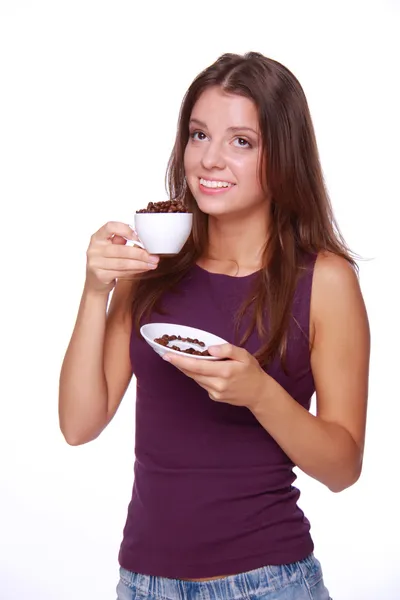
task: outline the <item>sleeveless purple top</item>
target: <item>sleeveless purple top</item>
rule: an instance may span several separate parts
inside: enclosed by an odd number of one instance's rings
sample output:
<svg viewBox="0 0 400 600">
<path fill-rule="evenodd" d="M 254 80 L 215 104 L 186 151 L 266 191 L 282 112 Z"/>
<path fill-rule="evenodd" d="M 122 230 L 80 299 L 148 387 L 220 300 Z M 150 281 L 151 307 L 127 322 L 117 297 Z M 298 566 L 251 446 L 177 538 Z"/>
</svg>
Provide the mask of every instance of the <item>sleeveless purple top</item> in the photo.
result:
<svg viewBox="0 0 400 600">
<path fill-rule="evenodd" d="M 300 493 L 294 486 L 293 463 L 248 409 L 211 400 L 206 391 L 172 365 L 165 362 L 133 330 L 131 338 L 130 352 L 133 370 L 137 380 L 135 465 L 133 491 L 119 555 L 120 565 L 129 571 L 171 578 L 202 578 L 240 573 L 264 566 L 290 563 L 304 558 L 314 550 L 309 523 L 297 504 Z M 257 273 L 239 278 L 208 272 L 195 265 L 175 289 L 163 296 L 162 307 L 166 314 L 153 313 L 149 321 L 181 324 L 207 330 L 235 344 L 234 314 L 252 289 Z M 289 332 L 287 360 L 288 374 L 284 373 L 278 358 L 266 370 L 295 400 L 308 409 L 315 389 L 310 363 L 309 330 L 311 286 L 315 261 L 315 256 L 307 262 L 296 289 Z M 244 347 L 252 354 L 260 348 L 260 341 L 254 331 Z M 248 324 L 244 318 L 241 334 Z"/>
</svg>

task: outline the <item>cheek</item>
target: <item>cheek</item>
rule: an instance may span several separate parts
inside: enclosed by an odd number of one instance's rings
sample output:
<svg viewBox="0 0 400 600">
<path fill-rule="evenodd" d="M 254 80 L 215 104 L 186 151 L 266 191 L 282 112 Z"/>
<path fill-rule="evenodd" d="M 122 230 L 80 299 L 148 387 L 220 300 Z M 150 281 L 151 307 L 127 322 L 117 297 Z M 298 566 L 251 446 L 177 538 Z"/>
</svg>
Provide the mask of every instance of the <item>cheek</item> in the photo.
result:
<svg viewBox="0 0 400 600">
<path fill-rule="evenodd" d="M 257 203 L 264 200 L 267 197 L 266 188 L 262 186 L 260 179 L 259 166 L 255 160 L 247 163 L 237 164 L 235 175 L 236 175 L 239 183 L 239 189 L 242 202 L 253 204 L 255 202 Z"/>
<path fill-rule="evenodd" d="M 185 149 L 184 156 L 184 169 L 186 174 L 188 175 L 193 169 L 196 163 L 193 153 L 192 149 L 191 151 L 189 144 Z"/>
<path fill-rule="evenodd" d="M 245 183 L 247 188 L 255 189 L 260 187 L 258 168 L 257 161 L 253 160 L 246 159 L 236 160 L 235 170 L 239 179 L 244 183 Z"/>
</svg>

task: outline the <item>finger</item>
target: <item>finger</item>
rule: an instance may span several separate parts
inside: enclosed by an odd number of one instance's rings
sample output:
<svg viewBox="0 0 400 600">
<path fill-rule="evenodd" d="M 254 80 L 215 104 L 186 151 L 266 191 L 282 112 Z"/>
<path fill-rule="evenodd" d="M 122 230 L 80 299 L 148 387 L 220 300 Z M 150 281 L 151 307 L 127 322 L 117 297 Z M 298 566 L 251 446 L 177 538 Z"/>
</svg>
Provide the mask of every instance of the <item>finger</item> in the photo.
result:
<svg viewBox="0 0 400 600">
<path fill-rule="evenodd" d="M 245 362 L 248 357 L 248 352 L 244 349 L 227 343 L 226 344 L 211 346 L 208 349 L 210 355 L 223 359 L 228 359 L 235 360 L 239 362 Z"/>
<path fill-rule="evenodd" d="M 101 252 L 105 257 L 110 258 L 119 258 L 136 260 L 144 262 L 149 262 L 153 263 L 158 264 L 159 260 L 159 256 L 151 255 L 145 250 L 140 248 L 123 245 L 115 244 L 110 244 L 112 245 L 107 245 L 102 248 Z"/>
<path fill-rule="evenodd" d="M 169 362 L 181 370 L 184 370 L 193 375 L 220 376 L 220 365 L 213 361 L 204 361 L 184 356 L 179 356 L 171 353 L 167 353 L 162 356 L 165 361 Z"/>
<path fill-rule="evenodd" d="M 119 245 L 125 245 L 127 242 L 126 238 L 123 237 L 118 235 L 114 235 L 112 238 L 112 244 Z"/>
<path fill-rule="evenodd" d="M 213 391 L 217 391 L 217 387 L 216 384 L 218 380 L 217 378 L 201 376 L 195 376 L 197 377 L 193 378 L 196 383 L 201 387 L 205 389 L 209 392 Z"/>
<path fill-rule="evenodd" d="M 214 401 L 220 401 L 221 397 L 221 392 L 217 384 L 217 380 L 199 376 L 193 379 L 197 385 L 206 391 L 209 397 Z"/>
<path fill-rule="evenodd" d="M 159 266 L 156 264 L 147 262 L 128 259 L 117 258 L 113 259 L 104 258 L 97 264 L 92 262 L 92 268 L 97 269 L 104 271 L 128 272 L 137 273 L 155 269 Z"/>
<path fill-rule="evenodd" d="M 186 376 L 194 381 L 201 387 L 208 391 L 216 391 L 216 387 L 215 382 L 216 382 L 216 378 L 197 375 L 191 372 L 181 368 L 175 367 Z"/>
<path fill-rule="evenodd" d="M 101 240 L 110 240 L 116 235 L 128 239 L 136 239 L 136 235 L 133 231 L 129 226 L 129 225 L 121 222 L 109 221 L 104 225 L 92 236 L 92 240 L 96 241 Z"/>
<path fill-rule="evenodd" d="M 176 367 L 175 368 L 181 372 L 186 376 L 192 379 L 194 379 L 195 375 L 189 371 L 186 370 L 182 368 Z"/>
<path fill-rule="evenodd" d="M 131 235 L 129 238 L 115 234 L 112 238 L 112 243 L 114 244 L 123 245 L 127 245 L 129 246 L 134 244 L 134 242 L 137 242 L 139 246 L 143 247 L 139 240 L 139 238 L 135 230 L 129 224 L 129 228 L 131 229 Z"/>
</svg>

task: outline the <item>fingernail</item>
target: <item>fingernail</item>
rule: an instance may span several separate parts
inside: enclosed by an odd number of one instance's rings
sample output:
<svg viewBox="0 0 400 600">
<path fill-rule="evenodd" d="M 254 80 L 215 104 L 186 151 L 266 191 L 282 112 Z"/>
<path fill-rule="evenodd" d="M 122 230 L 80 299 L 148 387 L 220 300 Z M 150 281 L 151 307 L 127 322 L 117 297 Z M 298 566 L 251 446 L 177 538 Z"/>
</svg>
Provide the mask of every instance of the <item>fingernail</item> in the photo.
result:
<svg viewBox="0 0 400 600">
<path fill-rule="evenodd" d="M 148 263 L 149 268 L 152 269 L 156 269 L 158 266 L 158 264 L 150 263 Z"/>
<path fill-rule="evenodd" d="M 155 256 L 151 256 L 149 260 L 150 262 L 151 263 L 158 264 L 160 259 L 158 258 L 160 257 Z"/>
<path fill-rule="evenodd" d="M 170 362 L 170 355 L 166 354 L 165 354 L 162 356 L 163 360 L 164 360 L 168 362 Z"/>
</svg>

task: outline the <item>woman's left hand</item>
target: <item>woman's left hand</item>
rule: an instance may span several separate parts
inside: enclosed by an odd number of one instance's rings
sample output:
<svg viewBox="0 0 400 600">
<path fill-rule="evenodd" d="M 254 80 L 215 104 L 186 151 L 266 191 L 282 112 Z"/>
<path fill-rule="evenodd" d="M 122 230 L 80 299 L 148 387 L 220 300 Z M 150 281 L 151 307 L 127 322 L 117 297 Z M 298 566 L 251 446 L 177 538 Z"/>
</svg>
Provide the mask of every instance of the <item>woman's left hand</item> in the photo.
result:
<svg viewBox="0 0 400 600">
<path fill-rule="evenodd" d="M 269 376 L 264 372 L 255 358 L 244 349 L 228 344 L 213 346 L 208 349 L 210 354 L 219 358 L 230 360 L 208 361 L 196 359 L 183 354 L 182 356 L 170 353 L 165 354 L 163 358 L 195 381 L 208 392 L 210 398 L 216 401 L 249 408 L 251 410 L 260 401 Z"/>
</svg>

